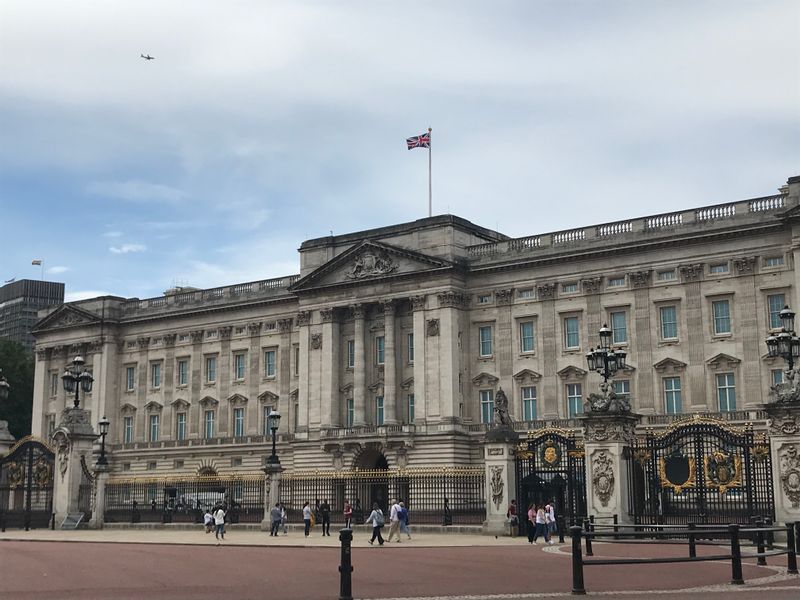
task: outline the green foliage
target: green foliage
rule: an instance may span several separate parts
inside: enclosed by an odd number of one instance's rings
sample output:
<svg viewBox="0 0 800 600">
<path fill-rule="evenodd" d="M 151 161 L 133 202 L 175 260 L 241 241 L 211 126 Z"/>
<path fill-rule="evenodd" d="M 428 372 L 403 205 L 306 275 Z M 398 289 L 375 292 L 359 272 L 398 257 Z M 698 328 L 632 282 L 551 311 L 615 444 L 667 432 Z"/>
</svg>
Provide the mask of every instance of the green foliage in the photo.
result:
<svg viewBox="0 0 800 600">
<path fill-rule="evenodd" d="M 18 439 L 30 434 L 32 413 L 35 361 L 33 353 L 28 352 L 23 345 L 15 342 L 0 340 L 0 368 L 11 387 L 8 399 L 0 402 L 0 419 L 8 421 L 10 433 Z"/>
</svg>

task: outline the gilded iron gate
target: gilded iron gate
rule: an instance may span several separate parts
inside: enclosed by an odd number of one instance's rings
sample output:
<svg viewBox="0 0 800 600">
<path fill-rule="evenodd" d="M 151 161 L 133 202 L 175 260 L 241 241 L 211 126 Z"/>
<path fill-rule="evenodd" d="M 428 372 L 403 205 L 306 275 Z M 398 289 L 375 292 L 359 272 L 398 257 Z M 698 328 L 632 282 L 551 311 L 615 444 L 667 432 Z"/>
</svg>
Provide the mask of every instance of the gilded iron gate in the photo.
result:
<svg viewBox="0 0 800 600">
<path fill-rule="evenodd" d="M 586 514 L 585 454 L 582 441 L 576 440 L 572 434 L 562 430 L 552 429 L 529 432 L 527 440 L 520 443 L 517 448 L 516 459 L 517 502 L 520 524 L 526 523 L 528 506 L 550 502 L 555 502 L 556 517 L 562 530 L 573 523 L 580 523 Z"/>
<path fill-rule="evenodd" d="M 44 443 L 28 436 L 11 448 L 10 453 L 0 460 L 0 528 L 4 531 L 6 527 L 27 529 L 47 527 L 51 520 L 53 495 L 54 452 Z"/>
<path fill-rule="evenodd" d="M 660 433 L 649 432 L 644 438 L 638 438 L 629 456 L 629 505 L 633 521 L 638 524 L 679 524 L 688 523 L 707 524 L 748 523 L 754 517 L 775 518 L 769 445 L 765 435 L 755 435 L 751 427 L 737 428 L 720 421 L 695 416 L 690 419 L 675 423 Z"/>
</svg>

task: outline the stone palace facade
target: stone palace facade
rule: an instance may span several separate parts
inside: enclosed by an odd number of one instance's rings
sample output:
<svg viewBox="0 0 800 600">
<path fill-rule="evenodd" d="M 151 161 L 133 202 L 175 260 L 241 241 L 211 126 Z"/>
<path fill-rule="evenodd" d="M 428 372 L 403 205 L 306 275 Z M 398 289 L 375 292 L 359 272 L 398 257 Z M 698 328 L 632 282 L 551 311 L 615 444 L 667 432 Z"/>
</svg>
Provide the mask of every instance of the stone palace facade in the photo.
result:
<svg viewBox="0 0 800 600">
<path fill-rule="evenodd" d="M 109 420 L 110 476 L 258 472 L 271 449 L 265 416 L 274 408 L 282 414 L 277 451 L 287 470 L 483 465 L 483 437 L 497 392 L 504 390 L 517 431 L 543 426 L 575 427 L 589 393 L 597 389 L 601 377 L 587 370 L 585 353 L 598 343 L 598 330 L 605 322 L 612 329 L 614 345 L 626 349 L 628 366 L 613 379 L 617 394 L 629 396 L 635 412 L 652 416 L 699 412 L 755 411 L 768 400 L 769 387 L 782 379 L 783 362 L 766 356 L 765 338 L 780 325 L 778 314 L 785 304 L 797 306 L 795 263 L 800 246 L 800 177 L 791 177 L 777 195 L 513 239 L 450 214 L 301 243 L 299 275 L 203 290 L 181 288 L 151 299 L 104 297 L 65 304 L 44 314 L 33 332 L 37 338 L 33 434 L 46 439 L 57 428 L 62 410 L 71 405 L 59 378 L 75 355 L 82 355 L 96 382 L 83 403 L 95 423 L 104 414 Z"/>
</svg>

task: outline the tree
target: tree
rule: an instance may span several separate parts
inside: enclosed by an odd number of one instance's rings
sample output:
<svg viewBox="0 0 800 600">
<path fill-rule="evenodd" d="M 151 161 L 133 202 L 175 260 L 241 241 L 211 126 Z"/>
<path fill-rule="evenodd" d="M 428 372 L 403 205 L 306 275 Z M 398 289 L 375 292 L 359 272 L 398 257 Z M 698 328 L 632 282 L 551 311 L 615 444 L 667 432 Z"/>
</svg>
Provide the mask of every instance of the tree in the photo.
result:
<svg viewBox="0 0 800 600">
<path fill-rule="evenodd" d="M 7 400 L 0 402 L 0 420 L 8 421 L 10 432 L 17 440 L 30 434 L 31 428 L 35 363 L 34 355 L 19 343 L 0 339 L 0 367 L 10 386 L 10 392 Z"/>
</svg>

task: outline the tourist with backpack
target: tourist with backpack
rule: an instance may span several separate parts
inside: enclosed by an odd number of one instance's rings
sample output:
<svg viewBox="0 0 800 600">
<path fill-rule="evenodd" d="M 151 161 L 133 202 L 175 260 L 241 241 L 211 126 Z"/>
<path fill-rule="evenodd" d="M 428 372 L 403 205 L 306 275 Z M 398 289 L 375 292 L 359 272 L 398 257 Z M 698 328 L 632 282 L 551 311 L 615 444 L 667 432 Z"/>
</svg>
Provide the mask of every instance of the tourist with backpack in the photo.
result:
<svg viewBox="0 0 800 600">
<path fill-rule="evenodd" d="M 381 533 L 381 529 L 384 525 L 385 521 L 383 513 L 377 503 L 373 503 L 373 509 L 365 523 L 366 524 L 371 523 L 373 528 L 372 537 L 369 541 L 369 545 L 373 545 L 376 537 L 381 547 L 384 543 Z"/>
<path fill-rule="evenodd" d="M 405 533 L 410 541 L 411 537 L 409 527 L 408 528 L 409 516 L 408 510 L 405 506 L 403 501 L 399 502 L 400 509 L 398 513 L 400 525 L 400 532 Z"/>
</svg>

